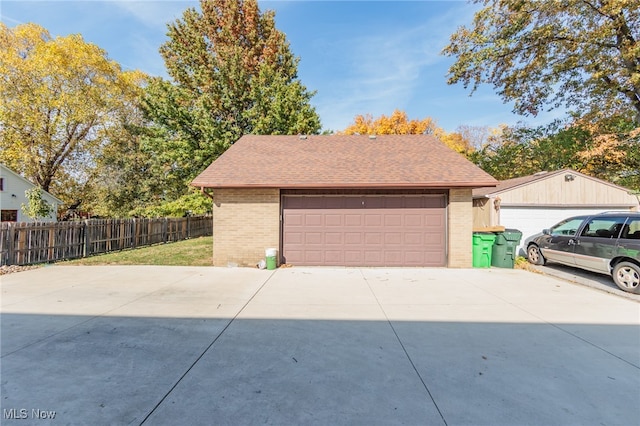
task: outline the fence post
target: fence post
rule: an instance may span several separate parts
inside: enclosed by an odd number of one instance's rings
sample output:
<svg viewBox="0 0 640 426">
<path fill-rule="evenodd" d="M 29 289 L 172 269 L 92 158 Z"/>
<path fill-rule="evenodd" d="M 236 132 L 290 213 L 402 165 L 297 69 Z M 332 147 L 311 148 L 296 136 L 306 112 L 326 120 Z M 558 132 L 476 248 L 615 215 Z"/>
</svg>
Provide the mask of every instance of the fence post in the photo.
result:
<svg viewBox="0 0 640 426">
<path fill-rule="evenodd" d="M 84 252 L 82 257 L 86 257 L 90 256 L 90 245 L 89 226 L 89 222 L 86 218 L 83 222 L 84 244 Z"/>
<path fill-rule="evenodd" d="M 132 231 L 132 248 L 138 247 L 137 246 L 138 235 L 137 230 L 137 222 L 136 218 L 133 218 L 131 223 Z"/>
<path fill-rule="evenodd" d="M 9 231 L 8 252 L 7 265 L 12 265 L 16 263 L 15 254 L 15 223 L 10 223 L 9 226 Z"/>
<path fill-rule="evenodd" d="M 166 244 L 168 240 L 168 218 L 164 217 L 166 218 L 163 218 L 163 242 Z"/>
<path fill-rule="evenodd" d="M 55 260 L 55 236 L 57 231 L 56 228 L 56 224 L 58 223 L 54 223 L 49 229 L 48 240 L 48 244 L 47 261 L 50 261 Z"/>
<path fill-rule="evenodd" d="M 190 227 L 191 225 L 190 221 L 190 217 L 188 214 L 186 220 L 187 232 L 186 239 L 189 239 L 190 237 L 191 231 Z"/>
</svg>

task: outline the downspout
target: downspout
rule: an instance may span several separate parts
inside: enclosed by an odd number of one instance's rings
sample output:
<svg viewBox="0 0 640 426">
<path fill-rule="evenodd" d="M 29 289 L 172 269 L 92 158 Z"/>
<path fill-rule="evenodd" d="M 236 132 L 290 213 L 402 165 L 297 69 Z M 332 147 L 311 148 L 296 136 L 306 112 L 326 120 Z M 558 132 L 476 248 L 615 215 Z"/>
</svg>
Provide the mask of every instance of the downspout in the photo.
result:
<svg viewBox="0 0 640 426">
<path fill-rule="evenodd" d="M 205 191 L 205 187 L 201 187 L 200 189 L 202 194 L 206 195 L 208 197 L 213 200 L 214 200 L 214 196 L 209 192 Z"/>
</svg>

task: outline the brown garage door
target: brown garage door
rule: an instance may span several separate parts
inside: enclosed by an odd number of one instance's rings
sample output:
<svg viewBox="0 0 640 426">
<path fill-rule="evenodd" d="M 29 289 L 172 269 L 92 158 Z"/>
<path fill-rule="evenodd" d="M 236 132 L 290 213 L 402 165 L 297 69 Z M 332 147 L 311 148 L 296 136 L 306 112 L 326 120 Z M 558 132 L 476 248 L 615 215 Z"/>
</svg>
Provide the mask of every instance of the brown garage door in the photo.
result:
<svg viewBox="0 0 640 426">
<path fill-rule="evenodd" d="M 445 266 L 446 262 L 446 212 L 444 195 L 407 195 L 400 196 L 284 196 L 283 201 L 283 256 L 286 263 L 297 265 L 371 266 Z"/>
</svg>

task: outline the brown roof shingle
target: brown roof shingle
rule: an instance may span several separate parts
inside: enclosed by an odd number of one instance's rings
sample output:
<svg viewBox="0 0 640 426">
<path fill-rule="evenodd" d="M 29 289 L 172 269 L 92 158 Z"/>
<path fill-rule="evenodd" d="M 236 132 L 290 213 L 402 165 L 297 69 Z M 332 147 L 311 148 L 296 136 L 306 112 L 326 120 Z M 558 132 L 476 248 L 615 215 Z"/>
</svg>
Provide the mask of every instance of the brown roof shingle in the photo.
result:
<svg viewBox="0 0 640 426">
<path fill-rule="evenodd" d="M 428 135 L 380 135 L 375 138 L 363 135 L 348 135 L 274 136 L 246 135 L 241 138 L 191 182 L 193 186 L 215 188 L 249 188 L 254 187 L 289 188 L 347 188 L 364 187 L 373 188 L 396 187 L 474 187 L 495 186 L 498 182 L 491 176 L 432 136 Z"/>
</svg>

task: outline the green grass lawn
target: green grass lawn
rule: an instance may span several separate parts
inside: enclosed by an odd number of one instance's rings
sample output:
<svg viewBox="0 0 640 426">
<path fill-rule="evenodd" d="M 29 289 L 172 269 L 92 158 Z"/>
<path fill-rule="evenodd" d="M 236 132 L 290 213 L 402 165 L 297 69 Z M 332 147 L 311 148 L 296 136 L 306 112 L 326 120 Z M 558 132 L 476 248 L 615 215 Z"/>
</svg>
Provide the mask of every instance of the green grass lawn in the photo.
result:
<svg viewBox="0 0 640 426">
<path fill-rule="evenodd" d="M 182 241 L 145 247 L 98 255 L 85 258 L 62 262 L 59 264 L 72 265 L 157 265 L 180 266 L 212 266 L 212 251 L 213 237 L 201 237 Z"/>
</svg>

